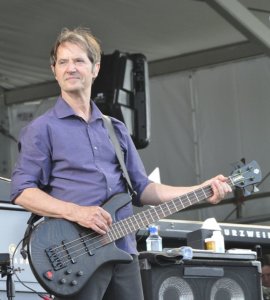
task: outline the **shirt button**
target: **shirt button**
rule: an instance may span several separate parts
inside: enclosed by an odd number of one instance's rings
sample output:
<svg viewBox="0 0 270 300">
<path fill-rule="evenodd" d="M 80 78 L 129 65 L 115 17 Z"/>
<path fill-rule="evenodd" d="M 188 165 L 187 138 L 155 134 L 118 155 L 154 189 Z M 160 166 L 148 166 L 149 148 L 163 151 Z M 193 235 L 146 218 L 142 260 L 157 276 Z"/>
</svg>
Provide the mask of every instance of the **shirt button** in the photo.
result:
<svg viewBox="0 0 270 300">
<path fill-rule="evenodd" d="M 112 189 L 112 188 L 110 187 L 108 188 L 111 193 Z"/>
<path fill-rule="evenodd" d="M 94 145 L 94 149 L 97 150 L 99 148 L 95 146 Z"/>
</svg>

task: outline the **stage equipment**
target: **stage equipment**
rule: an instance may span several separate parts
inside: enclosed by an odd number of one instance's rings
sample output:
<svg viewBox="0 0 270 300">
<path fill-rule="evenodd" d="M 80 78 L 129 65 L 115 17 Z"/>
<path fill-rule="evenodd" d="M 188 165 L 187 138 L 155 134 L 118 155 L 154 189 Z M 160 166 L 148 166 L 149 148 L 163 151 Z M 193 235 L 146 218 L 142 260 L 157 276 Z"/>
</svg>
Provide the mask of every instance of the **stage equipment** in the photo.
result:
<svg viewBox="0 0 270 300">
<path fill-rule="evenodd" d="M 0 177 L 0 201 L 2 201 L 9 202 L 10 194 L 10 190 L 11 180 L 6 178 Z"/>
<path fill-rule="evenodd" d="M 15 289 L 12 277 L 15 271 L 11 266 L 10 259 L 10 255 L 7 253 L 3 253 L 1 254 L 0 255 L 0 273 L 2 278 L 6 276 L 6 289 L 7 299 L 10 300 L 14 298 L 15 296 Z"/>
<path fill-rule="evenodd" d="M 20 253 L 19 249 L 15 252 L 16 247 L 24 235 L 27 222 L 31 214 L 18 206 L 6 202 L 4 203 L 0 203 L 0 218 L 2 226 L 0 226 L 0 234 L 1 238 L 0 249 L 0 253 L 9 253 L 4 256 L 0 257 L 1 261 L 8 262 L 12 257 L 12 261 L 6 270 L 8 271 L 9 279 L 7 280 L 8 277 L 0 277 L 0 299 L 5 299 L 3 291 L 8 291 L 6 286 L 8 283 L 10 296 L 13 296 L 12 279 L 13 278 L 16 289 L 16 298 L 29 300 L 34 298 L 33 291 L 34 290 L 41 294 L 47 294 L 42 287 L 37 282 L 30 268 L 28 260 L 23 259 Z M 25 284 L 33 289 L 28 291 L 23 284 Z M 17 276 L 15 276 L 11 276 L 15 272 Z M 16 278 L 19 277 L 21 282 Z"/>
<path fill-rule="evenodd" d="M 177 300 L 181 299 L 188 300 L 262 300 L 261 271 L 260 261 L 250 260 L 250 256 L 246 257 L 235 256 L 230 254 L 204 253 L 202 257 L 194 252 L 193 259 L 182 261 L 181 259 L 169 260 L 166 258 L 162 261 L 160 253 L 158 258 L 156 257 L 157 253 L 144 253 L 140 253 L 140 263 L 143 287 L 145 300 Z"/>
<path fill-rule="evenodd" d="M 150 138 L 150 107 L 149 84 L 148 65 L 145 56 L 142 54 L 129 54 L 116 51 L 112 54 L 108 55 L 103 55 L 101 59 L 101 68 L 98 76 L 95 80 L 92 89 L 92 98 L 103 113 L 107 115 L 112 116 L 124 122 L 127 127 L 137 149 L 144 148 L 148 145 Z"/>
<path fill-rule="evenodd" d="M 253 225 L 251 224 L 247 225 L 226 223 L 219 223 L 223 233 L 225 242 L 225 249 L 235 248 L 254 249 L 258 245 L 260 245 L 264 254 L 270 253 L 270 226 Z M 163 247 L 178 247 L 184 245 L 188 245 L 187 235 L 192 232 L 201 229 L 203 222 L 195 221 L 185 221 L 173 219 L 164 219 L 154 223 L 159 226 L 159 233 L 163 240 Z M 144 251 L 145 239 L 148 235 L 147 228 L 143 228 L 137 232 L 137 239 L 140 251 Z"/>
<path fill-rule="evenodd" d="M 4 272 L 2 271 L 6 268 L 4 267 L 9 267 L 10 265 L 10 255 L 7 253 L 0 253 L 0 274 Z"/>
</svg>

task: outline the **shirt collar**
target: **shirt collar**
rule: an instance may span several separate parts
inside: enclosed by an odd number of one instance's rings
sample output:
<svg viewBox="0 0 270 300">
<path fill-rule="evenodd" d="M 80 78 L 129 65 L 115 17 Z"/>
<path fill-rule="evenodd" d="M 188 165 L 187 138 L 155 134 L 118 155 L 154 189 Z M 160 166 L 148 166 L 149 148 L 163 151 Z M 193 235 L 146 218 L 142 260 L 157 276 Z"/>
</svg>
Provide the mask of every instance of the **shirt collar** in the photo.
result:
<svg viewBox="0 0 270 300">
<path fill-rule="evenodd" d="M 64 99 L 60 96 L 58 98 L 54 109 L 57 117 L 61 119 L 62 118 L 68 117 L 71 116 L 76 116 L 75 112 L 74 111 Z M 91 117 L 90 122 L 92 122 L 98 119 L 101 119 L 102 117 L 102 113 L 97 106 L 91 99 Z"/>
</svg>

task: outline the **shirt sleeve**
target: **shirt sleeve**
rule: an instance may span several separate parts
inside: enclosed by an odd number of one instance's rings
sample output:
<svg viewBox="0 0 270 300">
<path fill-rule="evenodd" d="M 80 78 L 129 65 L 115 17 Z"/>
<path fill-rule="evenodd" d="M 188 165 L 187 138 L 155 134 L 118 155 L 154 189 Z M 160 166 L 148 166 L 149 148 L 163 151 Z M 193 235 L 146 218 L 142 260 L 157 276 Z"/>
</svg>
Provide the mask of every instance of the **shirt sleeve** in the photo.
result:
<svg viewBox="0 0 270 300">
<path fill-rule="evenodd" d="M 16 164 L 13 171 L 11 178 L 11 200 L 14 204 L 15 199 L 27 188 L 33 188 L 37 187 L 43 189 L 48 183 L 51 169 L 49 140 L 48 135 L 46 128 L 46 125 L 38 121 L 31 123 L 28 126 L 21 130 L 18 147 L 19 152 Z"/>
<path fill-rule="evenodd" d="M 112 118 L 121 147 L 124 153 L 126 166 L 133 188 L 137 194 L 135 201 L 132 202 L 136 206 L 142 206 L 140 199 L 142 193 L 148 184 L 151 183 L 146 173 L 145 168 L 137 150 L 128 131 L 126 127 L 123 123 L 116 120 Z"/>
</svg>

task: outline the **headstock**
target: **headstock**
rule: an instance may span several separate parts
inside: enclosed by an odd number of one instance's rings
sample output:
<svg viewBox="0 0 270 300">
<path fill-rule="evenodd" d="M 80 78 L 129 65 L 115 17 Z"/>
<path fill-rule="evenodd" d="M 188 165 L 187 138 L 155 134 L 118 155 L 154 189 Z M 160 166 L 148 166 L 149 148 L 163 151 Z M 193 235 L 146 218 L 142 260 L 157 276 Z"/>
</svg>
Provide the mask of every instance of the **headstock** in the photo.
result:
<svg viewBox="0 0 270 300">
<path fill-rule="evenodd" d="M 262 178 L 260 167 L 256 161 L 253 161 L 248 164 L 246 164 L 239 168 L 235 170 L 229 178 L 233 186 L 234 186 L 238 187 L 242 189 L 245 196 L 251 195 L 250 194 L 258 191 L 258 188 L 256 187 L 256 183 L 260 182 Z"/>
</svg>

